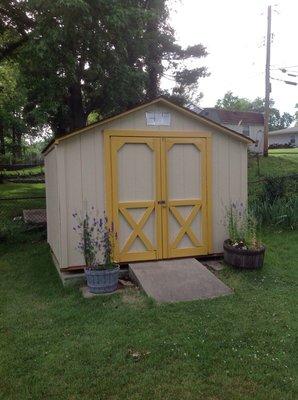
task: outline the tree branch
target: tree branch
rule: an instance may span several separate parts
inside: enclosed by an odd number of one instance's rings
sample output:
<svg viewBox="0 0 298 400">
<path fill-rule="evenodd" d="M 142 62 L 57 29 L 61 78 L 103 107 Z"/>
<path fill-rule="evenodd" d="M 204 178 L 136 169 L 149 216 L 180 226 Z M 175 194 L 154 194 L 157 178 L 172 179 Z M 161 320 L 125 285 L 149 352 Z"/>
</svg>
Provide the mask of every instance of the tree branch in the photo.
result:
<svg viewBox="0 0 298 400">
<path fill-rule="evenodd" d="M 28 36 L 24 36 L 17 41 L 12 43 L 9 43 L 3 46 L 0 50 L 0 61 L 4 60 L 4 59 L 9 57 L 19 48 L 25 43 L 29 40 L 29 38 Z"/>
</svg>

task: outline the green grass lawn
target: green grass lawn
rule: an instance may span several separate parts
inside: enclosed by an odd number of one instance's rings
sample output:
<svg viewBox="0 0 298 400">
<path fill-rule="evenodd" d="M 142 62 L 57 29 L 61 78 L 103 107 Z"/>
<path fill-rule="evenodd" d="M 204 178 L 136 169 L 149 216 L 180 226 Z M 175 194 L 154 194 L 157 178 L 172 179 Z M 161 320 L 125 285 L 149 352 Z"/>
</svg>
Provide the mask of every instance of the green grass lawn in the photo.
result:
<svg viewBox="0 0 298 400">
<path fill-rule="evenodd" d="M 31 199 L 37 197 L 41 197 L 45 196 L 45 185 L 41 183 L 35 184 L 9 183 L 5 183 L 0 185 L 0 235 L 3 230 L 9 230 L 13 229 L 12 234 L 15 232 L 14 225 L 12 222 L 13 218 L 23 216 L 23 209 L 28 209 L 45 208 L 45 199 L 42 198 L 38 199 Z M 13 198 L 26 198 L 19 200 L 10 200 Z"/>
<path fill-rule="evenodd" d="M 3 183 L 5 184 L 0 184 L 0 198 L 23 197 L 34 197 L 45 196 L 45 184 L 41 183 L 33 183 L 35 184 L 27 183 Z"/>
<path fill-rule="evenodd" d="M 252 199 L 259 196 L 262 190 L 263 184 L 262 180 L 268 176 L 272 177 L 289 175 L 298 174 L 298 149 L 294 148 L 295 149 L 279 149 L 269 150 L 269 157 L 259 157 L 259 170 L 258 168 L 257 157 L 249 157 L 248 168 L 249 194 L 249 198 Z M 293 186 L 293 181 L 289 182 L 289 186 Z"/>
<path fill-rule="evenodd" d="M 159 305 L 135 289 L 127 289 L 118 294 L 85 300 L 76 288 L 63 289 L 51 259 L 48 247 L 37 233 L 26 234 L 20 242 L 0 243 L 0 400 L 36 400 L 45 399 L 74 400 L 105 399 L 118 400 L 160 399 L 229 400 L 292 400 L 298 398 L 297 376 L 298 364 L 297 340 L 298 318 L 297 280 L 298 276 L 298 231 L 265 233 L 263 239 L 267 247 L 264 269 L 257 271 L 237 271 L 227 267 L 218 276 L 235 291 L 234 295 L 216 299 L 175 304 Z M 297 156 L 271 153 L 267 159 L 261 160 L 262 171 L 285 173 L 297 172 Z M 44 184 L 9 184 L 0 185 L 0 197 L 43 196 Z M 254 165 L 250 165 L 250 177 L 254 176 Z M 137 360 L 132 357 L 132 353 L 138 354 Z"/>
<path fill-rule="evenodd" d="M 13 171 L 3 170 L 2 172 L 6 175 L 4 176 L 8 176 L 12 177 L 20 175 L 25 176 L 34 175 L 42 173 L 44 173 L 44 167 L 42 166 L 37 166 L 35 167 L 26 168 L 22 169 Z"/>
<path fill-rule="evenodd" d="M 269 154 L 273 155 L 276 154 L 298 154 L 298 149 L 297 147 L 295 148 L 291 148 L 275 149 L 269 149 Z"/>
<path fill-rule="evenodd" d="M 158 305 L 133 288 L 122 293 L 85 300 L 76 288 L 63 289 L 51 260 L 47 246 L 35 236 L 27 243 L 0 246 L 0 308 L 1 314 L 0 337 L 0 398 L 5 400 L 76 399 L 184 399 L 225 400 L 262 399 L 291 400 L 297 398 L 297 376 L 298 360 L 296 335 L 298 298 L 297 293 L 297 250 L 298 232 L 281 233 L 275 232 L 264 236 L 268 251 L 264 268 L 259 271 L 239 272 L 227 267 L 220 275 L 221 279 L 236 291 L 234 295 L 216 299 L 175 304 Z M 139 355 L 138 362 L 131 355 L 132 351 Z"/>
<path fill-rule="evenodd" d="M 260 176 L 277 176 L 293 174 L 298 174 L 298 148 L 293 149 L 284 149 L 270 150 L 268 158 L 262 157 L 259 158 L 260 170 Z M 250 181 L 253 181 L 259 178 L 258 173 L 257 163 L 257 159 L 254 157 L 249 160 L 249 172 L 248 176 Z"/>
</svg>

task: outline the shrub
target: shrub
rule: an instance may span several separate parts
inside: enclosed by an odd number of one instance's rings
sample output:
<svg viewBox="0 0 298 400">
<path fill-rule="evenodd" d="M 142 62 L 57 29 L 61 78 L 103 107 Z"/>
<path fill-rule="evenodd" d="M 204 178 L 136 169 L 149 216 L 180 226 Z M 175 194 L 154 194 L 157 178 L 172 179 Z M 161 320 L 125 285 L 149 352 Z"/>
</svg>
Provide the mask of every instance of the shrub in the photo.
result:
<svg viewBox="0 0 298 400">
<path fill-rule="evenodd" d="M 22 220 L 15 220 L 17 221 L 12 221 L 8 223 L 2 223 L 0 226 L 0 244 L 5 242 L 10 243 L 18 243 L 16 244 L 24 243 L 30 241 L 35 237 L 40 240 L 46 238 L 46 230 L 44 226 L 29 226 L 25 224 Z"/>
<path fill-rule="evenodd" d="M 290 229 L 295 230 L 298 226 L 298 196 L 293 196 L 289 198 L 278 198 L 271 202 L 267 200 L 256 200 L 250 204 L 250 208 L 260 224 L 260 225 L 265 226 L 276 226 L 280 228 L 286 229 Z"/>
<path fill-rule="evenodd" d="M 277 226 L 283 229 L 297 229 L 298 207 L 298 175 L 294 175 L 286 176 L 266 177 L 261 193 L 250 203 L 250 208 L 261 226 Z"/>
<path fill-rule="evenodd" d="M 263 188 L 262 199 L 265 201 L 272 202 L 279 198 L 284 197 L 286 193 L 286 178 L 284 177 L 267 177 L 265 180 Z"/>
</svg>

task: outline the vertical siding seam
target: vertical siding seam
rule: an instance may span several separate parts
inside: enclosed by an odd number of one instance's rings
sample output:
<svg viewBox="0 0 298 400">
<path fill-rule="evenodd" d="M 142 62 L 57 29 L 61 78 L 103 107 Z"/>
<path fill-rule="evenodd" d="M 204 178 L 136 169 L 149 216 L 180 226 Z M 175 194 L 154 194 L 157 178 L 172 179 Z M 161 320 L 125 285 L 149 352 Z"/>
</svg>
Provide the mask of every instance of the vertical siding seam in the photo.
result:
<svg viewBox="0 0 298 400">
<path fill-rule="evenodd" d="M 83 191 L 84 193 L 83 187 L 83 183 L 82 170 L 83 166 L 82 159 L 82 135 L 79 135 L 79 148 L 80 164 L 79 162 L 80 167 L 80 171 L 81 195 L 81 203 L 82 209 L 84 208 L 84 204 Z"/>
<path fill-rule="evenodd" d="M 228 180 L 229 196 L 229 205 L 231 202 L 231 151 L 230 147 L 231 145 L 231 141 L 229 138 L 228 143 L 228 158 L 229 162 L 228 175 Z"/>
<path fill-rule="evenodd" d="M 56 176 L 57 194 L 58 211 L 59 225 L 59 239 L 58 237 L 59 245 L 59 257 L 58 259 L 60 263 L 61 261 L 62 248 L 61 243 L 61 224 L 60 199 L 59 183 L 58 176 L 58 167 L 57 162 L 58 164 L 57 150 L 57 146 L 55 146 L 55 160 Z"/>
<path fill-rule="evenodd" d="M 68 179 L 66 179 L 66 175 L 68 167 L 68 160 L 66 148 L 65 146 L 63 153 L 64 178 L 65 196 L 65 202 L 66 208 L 65 212 L 66 232 L 66 259 L 67 265 L 65 266 L 68 266 L 69 262 L 69 243 L 68 214 L 69 205 L 68 186 Z"/>
<path fill-rule="evenodd" d="M 93 179 L 95 191 L 94 192 L 95 197 L 94 200 L 95 204 L 94 205 L 96 209 L 97 213 L 98 212 L 98 208 L 97 193 L 98 192 L 97 188 L 99 185 L 99 183 L 97 187 L 97 181 L 96 166 L 96 160 L 95 143 L 95 131 L 92 131 L 92 138 L 93 148 L 92 150 L 93 162 L 92 164 L 94 169 L 93 174 L 94 181 Z"/>
<path fill-rule="evenodd" d="M 92 134 L 92 140 L 91 142 L 93 143 L 92 150 L 92 155 L 93 159 L 92 166 L 92 171 L 94 190 L 94 205 L 96 211 L 97 209 L 97 188 L 96 175 L 96 171 L 95 154 L 95 143 L 94 138 L 95 134 L 93 129 Z"/>
<path fill-rule="evenodd" d="M 98 168 L 100 162 L 101 164 L 101 168 L 104 168 L 104 156 L 102 161 L 96 158 L 100 141 L 99 136 L 100 135 L 102 135 L 102 140 L 104 140 L 104 131 L 105 130 L 101 129 L 98 131 L 98 134 L 95 130 L 93 135 L 94 145 L 94 166 L 95 170 L 96 190 L 95 196 L 96 200 L 96 204 L 99 212 L 101 215 L 102 213 L 100 202 L 100 172 Z M 105 182 L 106 178 L 104 174 L 102 185 L 104 189 L 103 190 L 105 196 Z M 104 148 L 104 142 L 103 142 L 101 147 Z"/>
</svg>

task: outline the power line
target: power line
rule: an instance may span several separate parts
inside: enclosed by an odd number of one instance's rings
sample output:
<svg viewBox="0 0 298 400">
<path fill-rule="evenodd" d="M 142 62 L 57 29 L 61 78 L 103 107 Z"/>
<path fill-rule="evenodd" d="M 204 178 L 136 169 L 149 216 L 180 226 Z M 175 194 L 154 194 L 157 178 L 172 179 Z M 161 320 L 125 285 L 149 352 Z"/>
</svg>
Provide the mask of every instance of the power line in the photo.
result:
<svg viewBox="0 0 298 400">
<path fill-rule="evenodd" d="M 298 73 L 298 71 L 294 69 L 284 68 L 285 67 L 273 68 L 271 67 L 270 69 L 273 71 L 280 71 L 286 73 L 286 72 L 291 73 Z"/>
<path fill-rule="evenodd" d="M 298 84 L 298 82 L 295 82 L 281 79 L 277 78 L 271 77 L 272 80 L 280 81 L 290 85 L 297 86 Z"/>
<path fill-rule="evenodd" d="M 298 68 L 298 65 L 291 66 L 277 65 L 273 65 L 271 66 L 276 68 L 275 69 L 285 68 L 286 69 L 294 68 Z"/>
<path fill-rule="evenodd" d="M 296 72 L 294 71 L 290 71 L 284 68 L 282 68 L 278 69 L 283 73 L 284 73 L 291 77 L 298 77 L 298 75 L 297 75 L 292 72 Z"/>
</svg>

